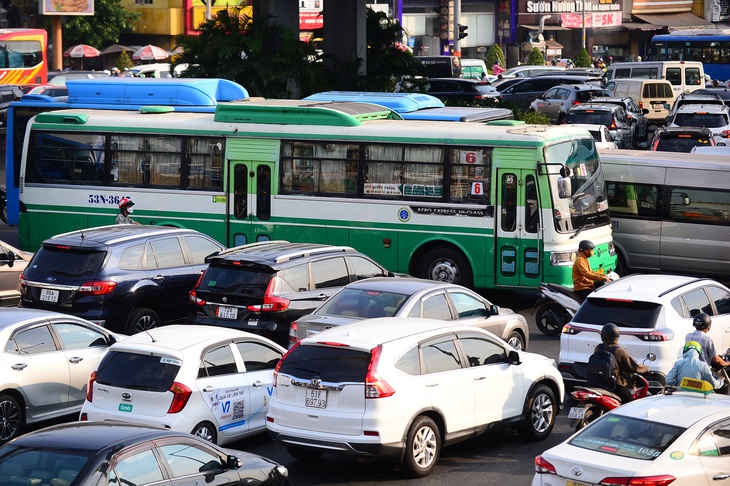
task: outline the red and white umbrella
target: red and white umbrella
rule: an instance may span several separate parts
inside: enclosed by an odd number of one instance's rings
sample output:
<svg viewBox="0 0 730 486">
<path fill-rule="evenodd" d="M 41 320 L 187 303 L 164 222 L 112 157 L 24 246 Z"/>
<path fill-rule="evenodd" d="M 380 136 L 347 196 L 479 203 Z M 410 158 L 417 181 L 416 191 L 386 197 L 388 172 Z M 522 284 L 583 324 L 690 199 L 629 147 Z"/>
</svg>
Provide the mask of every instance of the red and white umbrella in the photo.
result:
<svg viewBox="0 0 730 486">
<path fill-rule="evenodd" d="M 147 45 L 140 48 L 135 51 L 132 56 L 132 60 L 163 60 L 169 58 L 169 53 L 164 49 L 160 47 L 153 45 Z"/>
<path fill-rule="evenodd" d="M 64 57 L 81 58 L 97 57 L 101 54 L 99 50 L 89 45 L 84 44 L 81 44 L 70 47 L 63 53 Z"/>
</svg>

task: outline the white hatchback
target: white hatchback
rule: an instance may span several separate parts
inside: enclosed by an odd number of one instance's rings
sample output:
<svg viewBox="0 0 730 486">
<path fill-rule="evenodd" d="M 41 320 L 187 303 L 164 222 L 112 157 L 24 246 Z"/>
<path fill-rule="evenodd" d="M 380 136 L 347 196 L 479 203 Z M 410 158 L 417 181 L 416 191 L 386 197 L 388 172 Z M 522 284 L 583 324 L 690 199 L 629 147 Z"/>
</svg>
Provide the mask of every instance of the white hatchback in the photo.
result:
<svg viewBox="0 0 730 486">
<path fill-rule="evenodd" d="M 730 477 L 730 397 L 716 394 L 706 395 L 696 392 L 682 391 L 667 395 L 658 395 L 631 402 L 608 413 L 562 443 L 544 452 L 535 459 L 535 474 L 531 486 L 643 485 L 648 486 L 691 486 L 727 484 Z"/>
<path fill-rule="evenodd" d="M 191 325 L 173 325 L 147 330 L 113 346 L 90 378 L 86 400 L 81 411 L 80 420 L 113 420 L 152 426 L 160 426 L 178 431 L 188 432 L 217 444 L 225 444 L 265 430 L 265 417 L 273 390 L 273 371 L 286 349 L 263 337 L 238 330 L 218 327 Z"/>
<path fill-rule="evenodd" d="M 515 427 L 527 440 L 543 440 L 552 431 L 564 394 L 563 383 L 553 360 L 540 355 L 518 351 L 490 332 L 463 324 L 450 324 L 435 320 L 400 317 L 369 319 L 331 329 L 302 340 L 290 350 L 280 362 L 275 373 L 275 391 L 267 417 L 269 435 L 287 448 L 294 458 L 308 460 L 315 459 L 325 452 L 350 454 L 365 458 L 386 458 L 400 463 L 404 472 L 415 477 L 426 476 L 435 466 L 442 447 L 480 434 L 494 427 Z"/>
</svg>

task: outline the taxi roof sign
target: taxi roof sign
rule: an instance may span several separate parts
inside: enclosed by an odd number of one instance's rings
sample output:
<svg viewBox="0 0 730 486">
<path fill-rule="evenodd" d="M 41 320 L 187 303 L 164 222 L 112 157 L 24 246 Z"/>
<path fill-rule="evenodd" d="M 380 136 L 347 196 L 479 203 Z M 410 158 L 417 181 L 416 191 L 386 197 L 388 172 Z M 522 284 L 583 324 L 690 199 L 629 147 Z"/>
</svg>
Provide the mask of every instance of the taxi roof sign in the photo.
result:
<svg viewBox="0 0 730 486">
<path fill-rule="evenodd" d="M 713 388 L 711 384 L 705 380 L 701 380 L 689 378 L 683 378 L 680 384 L 680 388 L 683 390 L 701 393 L 705 395 L 709 394 L 713 392 Z"/>
</svg>

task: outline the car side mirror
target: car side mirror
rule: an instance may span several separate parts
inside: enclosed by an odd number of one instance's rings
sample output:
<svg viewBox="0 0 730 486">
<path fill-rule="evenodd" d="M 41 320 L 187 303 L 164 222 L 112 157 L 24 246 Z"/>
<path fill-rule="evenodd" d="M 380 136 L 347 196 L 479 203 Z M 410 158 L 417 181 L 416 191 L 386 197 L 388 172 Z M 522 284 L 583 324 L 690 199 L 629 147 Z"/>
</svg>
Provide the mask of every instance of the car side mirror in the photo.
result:
<svg viewBox="0 0 730 486">
<path fill-rule="evenodd" d="M 15 258 L 15 254 L 11 251 L 6 252 L 8 253 L 0 253 L 0 264 L 7 264 L 9 268 L 10 267 L 12 268 L 14 265 Z"/>
<path fill-rule="evenodd" d="M 227 458 L 226 465 L 226 469 L 232 470 L 233 469 L 237 469 L 241 467 L 242 466 L 242 462 L 239 458 L 234 455 L 228 455 Z"/>
<path fill-rule="evenodd" d="M 520 359 L 519 354 L 517 351 L 513 350 L 509 352 L 508 356 L 508 360 L 510 364 L 515 365 L 520 365 L 521 363 Z"/>
<path fill-rule="evenodd" d="M 499 306 L 492 304 L 490 307 L 490 315 L 499 315 Z"/>
</svg>

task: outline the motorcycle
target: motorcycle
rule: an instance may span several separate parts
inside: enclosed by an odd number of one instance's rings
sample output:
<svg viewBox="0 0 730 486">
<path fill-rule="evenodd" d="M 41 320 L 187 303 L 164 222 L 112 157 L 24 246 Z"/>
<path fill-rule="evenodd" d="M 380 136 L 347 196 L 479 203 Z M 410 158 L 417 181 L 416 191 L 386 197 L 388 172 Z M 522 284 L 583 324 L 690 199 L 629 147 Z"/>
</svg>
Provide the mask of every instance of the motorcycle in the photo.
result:
<svg viewBox="0 0 730 486">
<path fill-rule="evenodd" d="M 4 185 L 0 185 L 0 219 L 6 224 L 8 224 L 7 207 L 6 187 Z"/>
<path fill-rule="evenodd" d="M 604 414 L 622 405 L 620 397 L 614 393 L 604 388 L 576 386 L 570 394 L 573 399 L 577 401 L 579 405 L 571 408 L 568 417 L 571 421 L 570 425 L 577 432 Z M 632 374 L 633 390 L 632 396 L 634 400 L 651 395 L 648 377 L 653 382 L 658 382 L 663 389 L 666 384 L 666 378 L 663 373 L 656 371 L 650 371 L 641 375 L 636 373 Z M 653 361 L 657 358 L 650 352 L 646 359 Z"/>
<path fill-rule="evenodd" d="M 730 366 L 715 370 L 715 375 L 725 380 L 724 386 L 716 391 L 719 395 L 720 394 L 730 395 L 730 375 L 729 377 Z M 723 360 L 730 363 L 730 347 L 724 354 L 720 355 Z"/>
<path fill-rule="evenodd" d="M 539 330 L 544 334 L 550 336 L 556 336 L 560 334 L 564 325 L 568 323 L 573 317 L 582 303 L 583 300 L 569 287 L 550 283 L 540 283 L 541 298 L 535 303 L 536 313 L 536 324 Z M 609 272 L 608 276 L 610 281 L 618 280 L 619 276 L 614 272 Z"/>
</svg>

